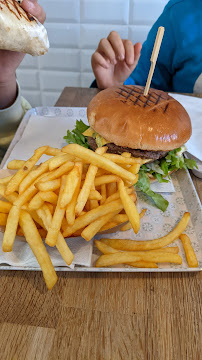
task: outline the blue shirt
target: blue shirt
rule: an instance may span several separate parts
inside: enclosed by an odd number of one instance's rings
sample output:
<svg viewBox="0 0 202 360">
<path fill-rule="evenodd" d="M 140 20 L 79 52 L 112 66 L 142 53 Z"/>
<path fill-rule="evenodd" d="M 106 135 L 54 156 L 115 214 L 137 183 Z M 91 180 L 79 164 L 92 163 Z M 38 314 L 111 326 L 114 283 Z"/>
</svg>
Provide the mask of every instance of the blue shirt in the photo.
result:
<svg viewBox="0 0 202 360">
<path fill-rule="evenodd" d="M 157 32 L 159 26 L 165 26 L 165 31 L 160 50 L 152 80 L 151 87 L 167 91 L 192 93 L 193 92 L 202 92 L 202 0 L 170 0 L 166 6 L 163 12 L 151 29 L 146 40 L 143 45 L 140 58 L 137 66 L 130 76 L 124 84 L 128 85 L 133 84 L 145 86 L 150 66 L 150 59 Z"/>
</svg>

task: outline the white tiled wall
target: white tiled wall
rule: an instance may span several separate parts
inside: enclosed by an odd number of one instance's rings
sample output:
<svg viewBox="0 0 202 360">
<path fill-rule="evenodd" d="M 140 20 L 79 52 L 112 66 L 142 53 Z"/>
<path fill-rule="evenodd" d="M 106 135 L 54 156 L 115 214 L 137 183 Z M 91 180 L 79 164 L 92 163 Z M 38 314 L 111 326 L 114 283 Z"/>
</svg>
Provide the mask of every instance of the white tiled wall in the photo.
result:
<svg viewBox="0 0 202 360">
<path fill-rule="evenodd" d="M 61 92 L 65 86 L 74 86 L 89 87 L 94 77 L 91 68 L 91 55 L 95 50 L 100 39 L 107 36 L 111 30 L 118 31 L 121 37 L 130 39 L 134 42 L 145 40 L 149 30 L 162 11 L 168 0 L 39 0 L 39 3 L 45 8 L 47 15 L 46 26 L 51 47 L 48 54 L 38 58 L 27 55 L 16 73 L 20 82 L 23 94 L 32 105 L 33 107 L 42 105 L 49 106 L 54 105 Z"/>
</svg>

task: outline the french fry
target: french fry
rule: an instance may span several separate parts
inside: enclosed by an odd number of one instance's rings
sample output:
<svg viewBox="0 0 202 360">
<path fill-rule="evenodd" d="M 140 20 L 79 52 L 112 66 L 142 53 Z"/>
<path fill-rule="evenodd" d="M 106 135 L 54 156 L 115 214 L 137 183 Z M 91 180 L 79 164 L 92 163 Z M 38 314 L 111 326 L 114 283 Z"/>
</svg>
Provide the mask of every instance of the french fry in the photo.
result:
<svg viewBox="0 0 202 360">
<path fill-rule="evenodd" d="M 40 180 L 40 182 L 45 182 L 60 178 L 62 176 L 66 174 L 71 170 L 73 169 L 74 165 L 74 163 L 69 161 L 65 163 L 55 170 L 49 173 Z"/>
<path fill-rule="evenodd" d="M 90 208 L 90 210 L 94 209 L 100 206 L 99 205 L 99 204 L 97 200 L 89 200 Z"/>
<path fill-rule="evenodd" d="M 118 184 L 118 186 L 120 197 L 124 207 L 124 209 L 132 226 L 135 233 L 137 234 L 140 228 L 140 219 L 139 214 L 137 210 L 136 206 L 132 200 L 127 193 L 124 184 L 122 180 L 120 180 Z"/>
<path fill-rule="evenodd" d="M 133 263 L 139 261 L 146 261 L 158 263 L 174 263 L 179 265 L 183 262 L 179 254 L 168 253 L 159 251 L 159 253 L 150 251 L 152 252 L 146 251 L 148 252 L 143 252 L 140 254 L 133 252 L 118 252 L 114 254 L 101 255 L 99 259 L 97 261 L 95 265 L 97 267 L 104 267 L 119 264 L 124 264 Z"/>
<path fill-rule="evenodd" d="M 102 198 L 100 202 L 100 205 L 103 205 L 105 203 L 106 199 L 106 184 L 102 184 L 104 185 L 101 185 L 101 194 Z"/>
<path fill-rule="evenodd" d="M 61 152 L 61 154 L 53 157 L 53 158 L 50 159 L 49 166 L 49 170 L 52 171 L 59 167 L 65 163 L 69 161 L 74 161 L 74 157 L 68 154 L 65 154 Z"/>
<path fill-rule="evenodd" d="M 18 170 L 24 166 L 25 162 L 24 160 L 12 160 L 7 164 L 7 168 L 11 170 Z"/>
<path fill-rule="evenodd" d="M 55 148 L 48 146 L 44 153 L 45 155 L 52 156 L 56 156 L 62 154 L 62 151 L 60 150 L 61 149 Z"/>
<path fill-rule="evenodd" d="M 82 174 L 83 168 L 83 164 L 81 162 L 77 164 L 77 165 L 79 169 L 80 178 L 79 179 L 76 190 L 75 191 L 71 201 L 70 202 L 67 206 L 66 209 L 66 218 L 69 225 L 70 226 L 72 226 L 74 224 L 75 220 L 75 209 L 78 197 L 78 195 L 80 191 L 80 187 Z"/>
<path fill-rule="evenodd" d="M 87 212 L 85 215 L 81 216 L 78 217 L 75 221 L 74 225 L 66 228 L 63 234 L 64 237 L 68 237 L 70 236 L 76 231 L 82 228 L 83 227 L 85 227 L 95 220 L 101 216 L 106 215 L 109 213 L 114 212 L 120 210 L 120 212 L 123 208 L 123 206 L 120 199 L 107 204 L 102 205 L 97 208 Z M 133 197 L 133 194 L 129 196 Z"/>
<path fill-rule="evenodd" d="M 154 262 L 145 261 L 141 260 L 143 261 L 138 261 L 130 263 L 128 265 L 139 268 L 158 268 L 158 265 Z"/>
<path fill-rule="evenodd" d="M 57 276 L 49 255 L 44 245 L 40 235 L 32 218 L 26 211 L 21 210 L 19 222 L 24 234 L 25 234 L 26 241 L 27 241 L 35 256 L 42 270 L 45 281 L 47 286 L 49 290 L 51 290 L 57 281 Z"/>
<path fill-rule="evenodd" d="M 126 158 L 131 158 L 131 153 L 125 152 L 124 152 L 120 155 Z"/>
<path fill-rule="evenodd" d="M 122 231 L 126 231 L 131 229 L 132 227 L 131 223 L 129 222 L 123 226 L 120 230 Z M 139 215 L 140 216 L 140 220 L 145 214 L 147 209 L 143 209 Z"/>
<path fill-rule="evenodd" d="M 113 183 L 109 183 L 107 186 L 107 197 L 108 197 L 112 195 L 117 192 L 117 184 L 116 182 L 112 182 Z"/>
<path fill-rule="evenodd" d="M 103 226 L 100 230 L 100 232 L 102 232 L 115 228 L 118 224 L 117 223 L 113 221 L 108 221 L 110 222 L 106 223 L 107 224 Z"/>
<path fill-rule="evenodd" d="M 20 208 L 21 207 L 27 202 L 37 193 L 37 189 L 35 187 L 33 183 L 27 190 L 18 196 L 16 200 L 12 203 L 15 205 Z"/>
<path fill-rule="evenodd" d="M 8 213 L 0 213 L 0 226 L 6 226 L 8 215 Z"/>
<path fill-rule="evenodd" d="M 16 207 L 18 206 L 13 205 L 8 215 L 6 226 L 3 239 L 2 250 L 5 252 L 11 252 L 12 250 L 16 235 L 16 233 L 18 225 L 20 213 L 20 208 Z"/>
<path fill-rule="evenodd" d="M 135 251 L 150 250 L 159 249 L 166 246 L 170 244 L 174 241 L 183 233 L 187 226 L 190 218 L 190 213 L 186 212 L 185 212 L 183 216 L 179 222 L 173 230 L 168 234 L 163 237 L 157 239 L 144 241 L 129 240 L 121 239 L 103 239 L 99 240 L 110 246 L 116 249 L 122 250 L 125 251 Z"/>
<path fill-rule="evenodd" d="M 60 231 L 58 237 L 56 244 L 56 246 L 62 257 L 66 263 L 68 265 L 70 265 L 72 263 L 74 256 L 68 246 L 64 238 L 61 233 Z M 43 205 L 42 209 L 38 209 L 37 213 L 41 218 L 47 230 L 48 232 L 48 230 L 51 225 L 52 220 L 52 216 L 49 209 L 46 205 Z"/>
<path fill-rule="evenodd" d="M 71 201 L 78 184 L 80 179 L 79 168 L 75 165 L 74 167 L 66 177 L 66 180 L 63 193 L 62 194 L 59 204 L 60 207 L 63 208 L 67 206 L 70 202 Z"/>
<path fill-rule="evenodd" d="M 106 205 L 102 205 L 98 208 L 89 211 L 84 215 L 78 217 L 75 221 L 72 227 L 68 226 L 65 230 L 63 234 L 64 237 L 68 237 L 74 233 L 76 231 L 88 225 L 92 222 L 96 220 L 101 216 L 111 213 L 118 210 L 123 210 L 123 206 L 120 199 L 115 201 L 110 203 Z"/>
<path fill-rule="evenodd" d="M 99 168 L 96 174 L 96 177 L 99 177 L 105 175 L 109 175 L 110 173 L 103 169 Z"/>
<path fill-rule="evenodd" d="M 60 188 L 61 183 L 61 179 L 60 178 L 58 179 L 52 180 L 45 182 L 40 182 L 35 183 L 35 187 L 40 191 L 44 192 L 49 191 L 55 191 L 55 190 Z"/>
<path fill-rule="evenodd" d="M 106 184 L 107 184 L 115 182 L 117 182 L 121 179 L 118 176 L 114 175 L 102 175 L 104 176 L 96 177 L 94 183 L 96 188 L 97 187 L 101 185 Z"/>
<path fill-rule="evenodd" d="M 18 198 L 18 194 L 17 192 L 11 193 L 13 194 L 7 195 L 5 193 L 6 189 L 6 185 L 4 184 L 0 184 L 0 195 L 11 203 L 12 203 Z"/>
<path fill-rule="evenodd" d="M 45 202 L 52 203 L 50 204 L 56 205 L 58 200 L 58 196 L 52 191 L 47 191 L 45 192 L 40 192 L 38 193 L 41 199 Z"/>
<path fill-rule="evenodd" d="M 62 178 L 61 182 L 61 186 L 59 196 L 57 205 L 54 213 L 53 216 L 51 224 L 48 230 L 47 236 L 45 241 L 46 243 L 47 244 L 52 247 L 56 245 L 62 222 L 63 218 L 65 214 L 65 209 L 61 209 L 59 206 L 61 197 L 64 190 L 66 179 L 66 175 L 63 175 Z"/>
<path fill-rule="evenodd" d="M 55 210 L 55 206 L 53 204 L 45 202 L 44 206 L 45 204 L 49 209 L 51 213 L 52 216 Z"/>
<path fill-rule="evenodd" d="M 47 148 L 47 146 L 43 146 L 35 150 L 34 155 L 28 160 L 24 163 L 23 167 L 18 170 L 17 172 L 11 179 L 7 185 L 5 193 L 6 195 L 10 195 L 10 194 L 18 189 L 18 187 L 22 181 L 29 173 L 36 163 L 44 153 Z"/>
<path fill-rule="evenodd" d="M 134 175 L 138 174 L 141 164 L 135 164 L 131 165 L 131 167 L 127 170 L 130 172 L 134 174 Z"/>
<path fill-rule="evenodd" d="M 23 193 L 37 178 L 47 172 L 49 165 L 49 160 L 47 160 L 47 161 L 41 164 L 35 169 L 29 172 L 29 173 L 22 181 L 19 186 L 19 194 Z"/>
<path fill-rule="evenodd" d="M 98 201 L 102 199 L 102 196 L 97 190 L 91 189 L 89 195 L 88 200 L 98 200 Z"/>
<path fill-rule="evenodd" d="M 114 163 L 123 164 L 131 165 L 136 164 L 142 164 L 142 160 L 141 158 L 127 157 L 121 155 L 115 154 L 107 153 L 103 155 L 106 158 L 114 162 Z"/>
<path fill-rule="evenodd" d="M 12 206 L 12 205 L 11 203 L 0 200 L 0 213 L 4 213 L 8 214 Z"/>
<path fill-rule="evenodd" d="M 191 244 L 190 238 L 185 234 L 181 234 L 179 237 L 182 242 L 186 257 L 187 262 L 189 267 L 198 267 L 198 261 L 195 253 L 193 248 Z"/>
<path fill-rule="evenodd" d="M 75 212 L 76 212 L 76 216 L 78 216 L 84 208 L 87 201 L 88 200 L 91 189 L 94 182 L 95 177 L 97 170 L 97 166 L 91 165 L 90 165 L 88 170 L 86 176 L 84 183 L 80 192 L 78 196 Z"/>
<path fill-rule="evenodd" d="M 100 217 L 96 220 L 95 221 L 90 223 L 82 232 L 81 235 L 86 241 L 90 241 L 99 231 L 103 226 L 119 212 L 119 209 L 118 211 L 104 215 Z"/>
<path fill-rule="evenodd" d="M 132 226 L 130 222 L 126 223 L 128 224 L 123 225 L 123 227 L 119 230 L 123 231 L 126 231 L 132 229 Z"/>
<path fill-rule="evenodd" d="M 127 214 L 119 214 L 117 215 L 112 218 L 112 222 L 113 221 L 119 224 L 119 223 L 123 223 L 128 221 L 128 218 Z"/>
<path fill-rule="evenodd" d="M 89 162 L 94 165 L 101 168 L 106 170 L 114 174 L 119 176 L 124 179 L 128 180 L 132 182 L 136 180 L 136 177 L 131 173 L 124 169 L 123 169 L 119 166 L 103 156 L 93 152 L 90 150 L 80 146 L 76 144 L 70 144 L 62 148 L 62 152 L 68 153 Z"/>
<path fill-rule="evenodd" d="M 105 244 L 99 241 L 95 240 L 95 244 L 98 249 L 104 254 L 113 254 L 118 252 L 120 250 L 116 250 Z M 143 268 L 158 268 L 158 265 L 156 263 L 152 262 L 141 261 L 137 261 L 135 262 L 130 263 L 126 264 L 134 267 Z"/>
<path fill-rule="evenodd" d="M 120 198 L 120 195 L 118 191 L 117 192 L 113 194 L 106 199 L 105 204 L 106 204 L 112 201 L 116 200 Z M 134 189 L 130 188 L 126 188 L 127 194 L 129 195 L 133 193 L 134 193 Z M 135 200 L 136 202 L 136 199 Z"/>
<path fill-rule="evenodd" d="M 37 193 L 31 200 L 29 203 L 29 210 L 35 210 L 39 209 L 43 204 L 44 202 L 45 201 L 41 199 L 43 198 L 41 198 L 39 193 Z"/>
</svg>

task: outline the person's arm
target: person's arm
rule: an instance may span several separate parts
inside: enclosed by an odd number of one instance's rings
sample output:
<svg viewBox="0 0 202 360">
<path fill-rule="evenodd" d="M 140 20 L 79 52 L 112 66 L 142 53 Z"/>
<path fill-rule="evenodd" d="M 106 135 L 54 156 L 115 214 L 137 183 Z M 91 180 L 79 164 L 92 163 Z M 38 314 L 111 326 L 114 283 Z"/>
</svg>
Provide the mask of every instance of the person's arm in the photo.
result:
<svg viewBox="0 0 202 360">
<path fill-rule="evenodd" d="M 0 50 L 0 103 L 1 117 L 4 110 L 12 106 L 17 100 L 18 92 L 15 75 L 16 70 L 20 64 L 23 59 L 25 54 L 13 51 L 4 50 Z M 34 16 L 42 23 L 45 21 L 46 15 L 42 7 L 38 4 L 37 0 L 33 0 L 31 1 L 27 0 L 23 0 L 21 6 L 28 12 Z"/>
<path fill-rule="evenodd" d="M 18 124 L 23 117 L 26 111 L 31 108 L 30 104 L 21 96 L 21 93 L 19 83 L 15 81 L 15 93 L 14 98 L 15 96 L 14 102 L 13 99 L 10 106 L 6 106 L 6 108 L 0 109 L 0 119 L 2 123 L 10 122 L 12 120 L 13 124 L 14 123 Z"/>
<path fill-rule="evenodd" d="M 146 40 L 143 45 L 140 58 L 138 64 L 133 72 L 130 76 L 124 83 L 126 85 L 133 84 L 145 86 L 149 72 L 150 67 L 151 63 L 150 60 L 156 36 L 159 26 L 163 26 L 165 30 L 154 73 L 152 78 L 151 87 L 159 89 L 166 91 L 172 91 L 172 77 L 174 72 L 173 65 L 173 60 L 176 49 L 176 42 L 173 30 L 170 8 L 167 6 L 161 15 L 151 29 Z"/>
</svg>

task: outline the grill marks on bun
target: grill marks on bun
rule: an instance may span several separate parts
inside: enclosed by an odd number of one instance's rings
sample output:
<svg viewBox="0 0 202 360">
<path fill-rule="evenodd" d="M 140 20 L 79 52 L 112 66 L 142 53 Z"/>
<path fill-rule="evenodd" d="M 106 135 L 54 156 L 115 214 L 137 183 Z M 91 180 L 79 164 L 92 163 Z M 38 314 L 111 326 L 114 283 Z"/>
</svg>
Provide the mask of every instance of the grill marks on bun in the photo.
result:
<svg viewBox="0 0 202 360">
<path fill-rule="evenodd" d="M 143 96 L 144 87 L 138 86 L 126 86 L 122 86 L 109 88 L 100 92 L 93 98 L 88 107 L 87 112 L 88 120 L 91 127 L 93 129 L 108 141 L 122 147 L 127 147 L 133 149 L 160 151 L 169 151 L 179 147 L 188 141 L 191 135 L 191 124 L 190 119 L 186 111 L 180 103 L 166 93 L 162 91 L 150 88 L 149 92 L 147 96 Z"/>
</svg>

